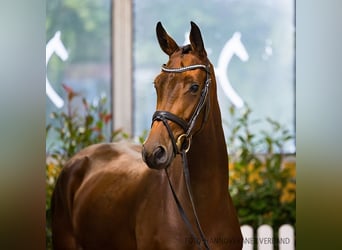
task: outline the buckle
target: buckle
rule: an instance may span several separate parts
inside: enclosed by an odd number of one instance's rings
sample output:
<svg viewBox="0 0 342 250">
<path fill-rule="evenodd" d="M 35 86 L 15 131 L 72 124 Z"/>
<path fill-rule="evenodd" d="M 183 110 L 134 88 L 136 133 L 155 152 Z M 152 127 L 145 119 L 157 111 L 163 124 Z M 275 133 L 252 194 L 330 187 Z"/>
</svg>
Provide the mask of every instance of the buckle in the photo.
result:
<svg viewBox="0 0 342 250">
<path fill-rule="evenodd" d="M 191 137 L 187 137 L 187 135 L 185 134 L 181 134 L 177 139 L 176 143 L 178 151 L 181 152 L 183 150 L 185 150 L 186 154 L 189 150 L 191 145 Z"/>
</svg>

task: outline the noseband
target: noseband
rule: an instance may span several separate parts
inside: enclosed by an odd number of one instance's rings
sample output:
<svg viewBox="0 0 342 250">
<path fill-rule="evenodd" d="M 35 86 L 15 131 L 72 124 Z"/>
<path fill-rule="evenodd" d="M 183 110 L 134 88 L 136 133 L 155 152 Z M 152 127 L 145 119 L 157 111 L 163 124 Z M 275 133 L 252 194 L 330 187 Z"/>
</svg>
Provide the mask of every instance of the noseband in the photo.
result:
<svg viewBox="0 0 342 250">
<path fill-rule="evenodd" d="M 156 111 L 153 116 L 152 121 L 152 125 L 154 121 L 162 121 L 164 125 L 167 129 L 169 135 L 172 142 L 174 153 L 177 154 L 184 150 L 187 152 L 190 148 L 191 143 L 192 131 L 199 115 L 201 112 L 207 101 L 210 84 L 211 80 L 210 75 L 210 65 L 205 65 L 199 64 L 178 68 L 167 68 L 165 64 L 161 68 L 163 72 L 170 73 L 181 73 L 192 70 L 198 69 L 202 69 L 206 71 L 206 80 L 204 88 L 202 89 L 200 99 L 189 121 L 188 122 L 181 118 L 167 111 Z M 176 141 L 168 121 L 171 121 L 175 123 L 183 129 L 184 133 L 179 136 Z M 207 118 L 209 109 L 209 101 L 207 104 L 206 112 L 204 118 L 204 122 Z"/>
<path fill-rule="evenodd" d="M 201 240 L 196 236 L 196 235 L 188 217 L 185 212 L 181 204 L 171 183 L 167 169 L 165 169 L 166 174 L 169 184 L 171 190 L 178 209 L 182 218 L 189 230 L 199 248 L 202 249 L 201 245 L 201 241 L 204 245 L 205 249 L 210 250 L 208 242 L 204 234 L 199 221 L 195 207 L 190 182 L 190 175 L 188 167 L 187 158 L 186 154 L 190 148 L 191 143 L 192 131 L 199 115 L 206 104 L 206 107 L 203 124 L 207 120 L 209 109 L 209 105 L 210 101 L 207 102 L 209 89 L 211 81 L 210 74 L 210 65 L 197 64 L 185 67 L 177 68 L 167 68 L 165 64 L 162 67 L 162 71 L 168 73 L 180 73 L 191 70 L 200 69 L 204 69 L 206 72 L 206 80 L 204 88 L 202 89 L 200 99 L 189 121 L 188 122 L 172 113 L 167 111 L 156 111 L 153 116 L 152 123 L 156 121 L 162 121 L 168 132 L 170 138 L 172 142 L 174 154 L 181 154 L 186 185 L 196 223 L 196 226 L 200 234 Z M 180 135 L 176 141 L 168 121 L 172 121 L 181 127 L 185 133 Z"/>
</svg>

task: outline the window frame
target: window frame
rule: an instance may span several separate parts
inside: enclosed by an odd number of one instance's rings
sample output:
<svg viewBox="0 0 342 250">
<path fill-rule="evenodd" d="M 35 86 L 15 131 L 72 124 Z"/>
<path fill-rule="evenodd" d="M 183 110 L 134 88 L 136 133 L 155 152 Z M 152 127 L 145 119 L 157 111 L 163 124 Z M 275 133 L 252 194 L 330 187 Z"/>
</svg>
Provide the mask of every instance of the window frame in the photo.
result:
<svg viewBox="0 0 342 250">
<path fill-rule="evenodd" d="M 129 134 L 133 134 L 133 27 L 133 11 L 132 0 L 118 1 L 113 0 L 112 3 L 112 88 L 111 92 L 112 96 L 112 122 L 114 130 L 120 129 Z"/>
</svg>

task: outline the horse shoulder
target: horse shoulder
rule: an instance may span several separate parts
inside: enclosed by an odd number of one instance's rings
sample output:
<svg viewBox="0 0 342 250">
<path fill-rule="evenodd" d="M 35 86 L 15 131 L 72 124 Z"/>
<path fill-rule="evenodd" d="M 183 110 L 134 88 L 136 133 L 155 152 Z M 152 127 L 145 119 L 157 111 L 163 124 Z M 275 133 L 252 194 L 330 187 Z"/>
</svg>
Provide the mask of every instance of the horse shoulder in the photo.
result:
<svg viewBox="0 0 342 250">
<path fill-rule="evenodd" d="M 72 210 L 74 197 L 80 188 L 87 180 L 93 176 L 105 172 L 116 172 L 122 166 L 122 158 L 127 158 L 126 161 L 135 157 L 138 162 L 139 147 L 122 143 L 104 143 L 102 144 L 95 144 L 85 148 L 73 156 L 64 166 L 57 180 L 52 199 L 52 203 L 55 204 L 57 199 L 64 199 L 63 204 L 67 205 L 68 210 Z M 125 156 L 125 152 L 129 152 L 129 156 Z"/>
<path fill-rule="evenodd" d="M 137 145 L 121 142 L 123 143 L 113 143 L 95 144 L 81 151 L 71 159 L 71 162 L 65 167 L 68 173 L 76 176 L 72 178 L 77 178 L 77 182 L 79 190 L 75 195 L 83 193 L 80 189 L 108 189 L 112 191 L 115 189 L 121 189 L 129 186 L 133 183 L 138 183 L 147 170 L 145 163 L 141 160 L 141 147 Z M 78 162 L 83 162 L 80 166 Z"/>
</svg>

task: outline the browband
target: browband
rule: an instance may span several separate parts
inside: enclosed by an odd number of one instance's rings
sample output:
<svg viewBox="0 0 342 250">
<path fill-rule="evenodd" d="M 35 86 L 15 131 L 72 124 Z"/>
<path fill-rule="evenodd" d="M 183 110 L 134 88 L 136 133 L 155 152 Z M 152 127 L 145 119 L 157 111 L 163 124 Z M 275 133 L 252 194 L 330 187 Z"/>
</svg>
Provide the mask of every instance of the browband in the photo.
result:
<svg viewBox="0 0 342 250">
<path fill-rule="evenodd" d="M 165 64 L 163 64 L 161 68 L 162 70 L 162 71 L 170 73 L 181 73 L 187 71 L 201 68 L 207 71 L 208 73 L 208 67 L 205 65 L 200 64 L 187 66 L 179 68 L 167 68 Z"/>
</svg>

